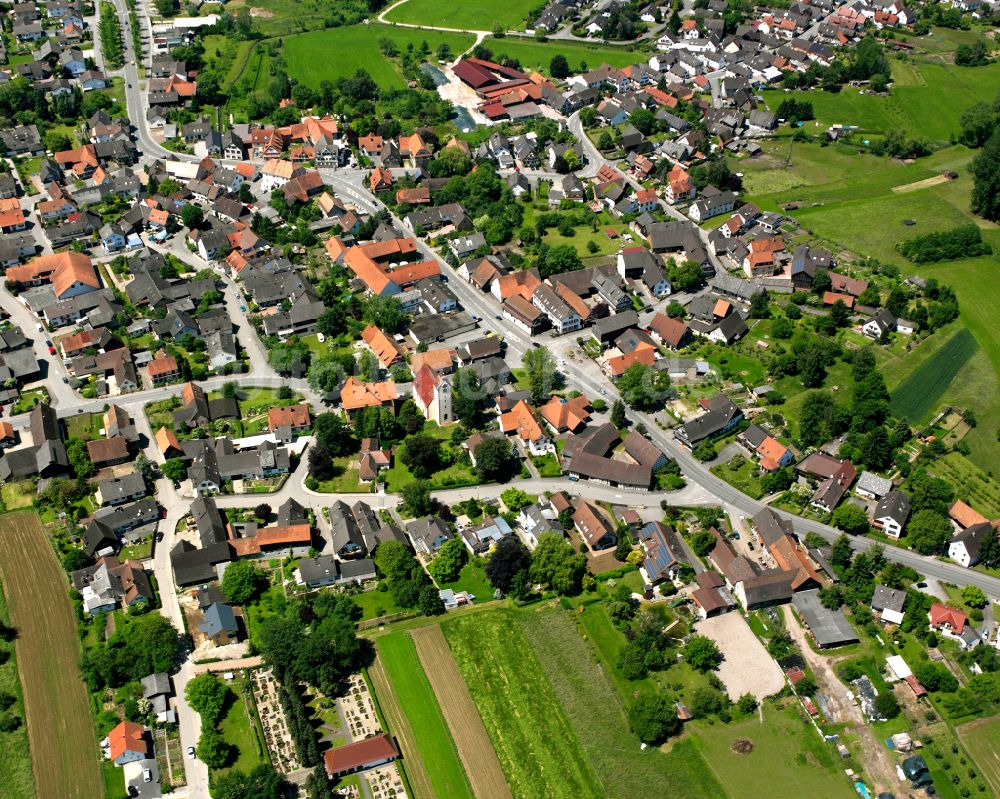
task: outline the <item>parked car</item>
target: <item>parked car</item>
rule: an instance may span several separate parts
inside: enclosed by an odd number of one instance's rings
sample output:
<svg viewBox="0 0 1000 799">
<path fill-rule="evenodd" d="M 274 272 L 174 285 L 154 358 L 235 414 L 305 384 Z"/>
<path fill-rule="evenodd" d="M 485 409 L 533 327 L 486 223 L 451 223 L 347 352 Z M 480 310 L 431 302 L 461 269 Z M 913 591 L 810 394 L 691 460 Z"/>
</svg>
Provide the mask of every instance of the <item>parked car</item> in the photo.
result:
<svg viewBox="0 0 1000 799">
<path fill-rule="evenodd" d="M 189 759 L 195 759 L 195 747 L 190 745 L 187 749 L 187 755 Z"/>
<path fill-rule="evenodd" d="M 150 769 L 147 768 L 143 770 L 143 780 L 147 783 L 152 782 L 152 773 Z"/>
</svg>

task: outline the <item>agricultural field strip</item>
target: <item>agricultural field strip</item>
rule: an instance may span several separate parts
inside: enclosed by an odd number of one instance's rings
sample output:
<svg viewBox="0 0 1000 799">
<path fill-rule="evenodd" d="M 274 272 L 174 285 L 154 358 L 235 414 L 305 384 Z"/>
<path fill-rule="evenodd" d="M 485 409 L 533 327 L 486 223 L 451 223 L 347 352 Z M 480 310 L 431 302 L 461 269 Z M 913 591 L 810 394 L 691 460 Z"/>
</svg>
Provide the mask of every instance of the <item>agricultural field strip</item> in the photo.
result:
<svg viewBox="0 0 1000 799">
<path fill-rule="evenodd" d="M 415 736 L 381 660 L 377 658 L 368 671 L 379 704 L 392 733 L 401 746 L 404 768 L 415 799 L 436 799 L 427 770 L 418 753 Z"/>
<path fill-rule="evenodd" d="M 8 603 L 12 625 L 21 632 L 15 646 L 23 690 L 35 781 L 39 797 L 58 797 L 62 799 L 93 799 L 104 795 L 104 786 L 87 693 L 77 669 L 80 653 L 75 619 L 64 575 L 37 516 L 33 512 L 6 514 L 0 521 L 0 573 Z"/>
<path fill-rule="evenodd" d="M 435 694 L 477 799 L 511 799 L 512 795 L 488 734 L 440 627 L 435 625 L 414 630 L 411 634 L 421 664 Z"/>
<path fill-rule="evenodd" d="M 987 781 L 996 795 L 1000 796 L 1000 746 L 997 741 L 1000 736 L 1000 717 L 994 717 L 989 719 L 984 719 L 959 726 L 956 731 L 960 740 L 972 756 Z"/>
<path fill-rule="evenodd" d="M 442 627 L 459 668 L 493 742 L 513 795 L 518 797 L 543 796 L 547 799 L 579 799 L 604 796 L 575 731 L 568 721 L 520 629 L 508 613 L 498 611 L 467 616 L 448 621 Z"/>
<path fill-rule="evenodd" d="M 899 384 L 891 394 L 891 409 L 894 414 L 913 423 L 925 421 L 932 415 L 949 385 L 965 364 L 976 352 L 979 345 L 970 331 L 964 328 L 955 333 L 942 347 Z"/>
<path fill-rule="evenodd" d="M 414 640 L 405 631 L 380 637 L 377 641 L 379 658 L 392 684 L 402 710 L 406 715 L 409 727 L 413 733 L 420 756 L 436 795 L 452 797 L 456 799 L 472 799 L 473 793 L 469 780 L 460 760 L 455 741 L 450 733 L 445 717 L 419 658 Z"/>
</svg>

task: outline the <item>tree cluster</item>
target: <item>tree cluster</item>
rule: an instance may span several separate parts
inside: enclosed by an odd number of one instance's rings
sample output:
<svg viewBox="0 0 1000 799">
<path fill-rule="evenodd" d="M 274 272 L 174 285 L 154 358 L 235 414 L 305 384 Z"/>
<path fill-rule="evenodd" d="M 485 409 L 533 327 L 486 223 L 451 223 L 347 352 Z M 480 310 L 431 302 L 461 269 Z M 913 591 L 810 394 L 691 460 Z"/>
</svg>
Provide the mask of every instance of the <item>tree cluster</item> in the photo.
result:
<svg viewBox="0 0 1000 799">
<path fill-rule="evenodd" d="M 410 550 L 399 541 L 385 541 L 380 544 L 375 555 L 375 564 L 384 582 L 379 588 L 388 590 L 398 607 L 417 609 L 425 615 L 438 615 L 445 611 L 436 588 Z"/>
<path fill-rule="evenodd" d="M 920 264 L 975 257 L 992 254 L 992 247 L 983 240 L 980 228 L 974 222 L 947 230 L 929 233 L 906 240 L 897 245 L 897 250 L 910 261 Z"/>
<path fill-rule="evenodd" d="M 81 671 L 85 681 L 92 691 L 106 686 L 116 688 L 156 672 L 165 672 L 171 669 L 180 651 L 180 638 L 177 631 L 167 619 L 158 613 L 150 613 L 139 616 L 128 615 L 119 620 L 116 630 L 108 641 L 95 644 L 93 648 L 84 653 L 81 659 Z"/>
</svg>

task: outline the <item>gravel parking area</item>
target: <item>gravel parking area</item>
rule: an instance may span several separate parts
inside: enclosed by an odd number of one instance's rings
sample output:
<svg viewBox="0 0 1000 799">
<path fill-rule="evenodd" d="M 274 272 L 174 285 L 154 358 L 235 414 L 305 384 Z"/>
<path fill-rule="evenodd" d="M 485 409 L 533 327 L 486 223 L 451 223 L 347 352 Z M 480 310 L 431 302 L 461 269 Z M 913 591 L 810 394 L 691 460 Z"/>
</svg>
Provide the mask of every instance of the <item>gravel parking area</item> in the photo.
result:
<svg viewBox="0 0 1000 799">
<path fill-rule="evenodd" d="M 701 621 L 695 626 L 695 631 L 714 640 L 725 657 L 718 671 L 718 675 L 726 687 L 728 696 L 734 701 L 745 693 L 750 693 L 760 700 L 781 690 L 785 683 L 783 674 L 777 664 L 768 653 L 739 612 L 732 612 Z"/>
</svg>

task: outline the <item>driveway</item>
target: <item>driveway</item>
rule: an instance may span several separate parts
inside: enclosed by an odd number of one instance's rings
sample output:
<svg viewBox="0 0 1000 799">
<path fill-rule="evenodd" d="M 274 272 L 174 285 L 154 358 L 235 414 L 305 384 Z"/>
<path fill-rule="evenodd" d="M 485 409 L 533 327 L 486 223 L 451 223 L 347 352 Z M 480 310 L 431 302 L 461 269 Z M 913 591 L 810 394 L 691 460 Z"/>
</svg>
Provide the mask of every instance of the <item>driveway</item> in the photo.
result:
<svg viewBox="0 0 1000 799">
<path fill-rule="evenodd" d="M 122 768 L 124 775 L 126 789 L 133 788 L 138 792 L 134 794 L 142 799 L 159 799 L 161 792 L 156 758 L 153 758 L 126 764 Z M 152 781 L 146 783 L 143 778 L 144 769 L 149 769 L 152 774 Z"/>
</svg>

